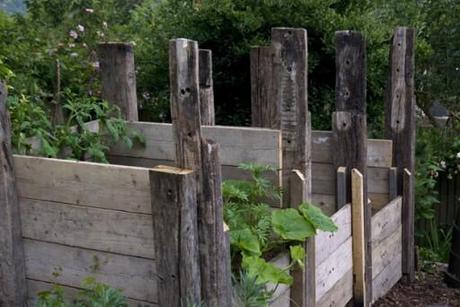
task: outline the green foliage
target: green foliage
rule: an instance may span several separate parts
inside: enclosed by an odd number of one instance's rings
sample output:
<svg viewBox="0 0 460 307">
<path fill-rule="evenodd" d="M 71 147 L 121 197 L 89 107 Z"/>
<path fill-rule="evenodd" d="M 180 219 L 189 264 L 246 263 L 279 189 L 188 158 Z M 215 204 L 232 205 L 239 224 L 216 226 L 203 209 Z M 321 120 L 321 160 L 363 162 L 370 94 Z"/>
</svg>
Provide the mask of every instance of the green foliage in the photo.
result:
<svg viewBox="0 0 460 307">
<path fill-rule="evenodd" d="M 292 279 L 287 271 L 296 264 L 303 268 L 305 251 L 299 243 L 316 234 L 316 230 L 333 231 L 337 229 L 331 220 L 309 204 L 301 204 L 298 209 L 289 208 L 285 209 L 272 209 L 263 201 L 270 198 L 279 200 L 281 193 L 265 177 L 268 173 L 275 170 L 269 167 L 252 164 L 244 164 L 240 167 L 250 173 L 250 181 L 227 180 L 223 184 L 224 212 L 224 219 L 230 229 L 230 235 L 232 259 L 232 271 L 238 272 L 242 269 L 246 277 L 255 279 L 256 283 L 265 284 L 291 283 Z M 292 263 L 286 268 L 279 268 L 267 261 L 264 257 L 269 253 L 283 249 L 286 245 L 290 248 Z"/>
<path fill-rule="evenodd" d="M 439 227 L 434 219 L 429 220 L 430 229 L 423 234 L 421 241 L 420 254 L 422 261 L 422 269 L 426 270 L 430 270 L 433 264 L 438 263 L 445 263 L 448 261 L 451 247 L 452 235 L 452 226 L 448 229 L 444 229 Z"/>
<path fill-rule="evenodd" d="M 234 306 L 255 307 L 268 307 L 269 302 L 274 292 L 266 289 L 265 285 L 257 281 L 257 276 L 251 276 L 244 271 L 240 271 L 238 276 L 232 275 L 233 293 L 233 298 Z"/>
<path fill-rule="evenodd" d="M 104 284 L 96 282 L 95 278 L 87 277 L 81 283 L 82 290 L 79 291 L 77 298 L 74 303 L 66 302 L 63 289 L 60 286 L 56 285 L 49 291 L 42 292 L 38 293 L 38 300 L 36 306 L 39 307 L 127 307 L 128 305 L 125 298 L 120 290 L 116 289 Z"/>
</svg>

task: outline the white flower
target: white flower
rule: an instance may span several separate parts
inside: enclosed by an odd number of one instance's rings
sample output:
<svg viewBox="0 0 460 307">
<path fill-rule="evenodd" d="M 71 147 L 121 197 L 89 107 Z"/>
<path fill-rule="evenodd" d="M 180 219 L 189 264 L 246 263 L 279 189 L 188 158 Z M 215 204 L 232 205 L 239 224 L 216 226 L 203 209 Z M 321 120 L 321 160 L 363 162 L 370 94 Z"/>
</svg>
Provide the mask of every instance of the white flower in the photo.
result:
<svg viewBox="0 0 460 307">
<path fill-rule="evenodd" d="M 440 164 L 441 168 L 444 168 L 442 169 L 446 168 L 446 162 L 445 161 L 441 161 Z"/>
<path fill-rule="evenodd" d="M 79 24 L 80 25 L 76 25 L 78 26 L 76 27 L 78 31 L 83 32 L 84 32 L 85 29 L 84 26 L 83 26 Z"/>
<path fill-rule="evenodd" d="M 100 65 L 98 61 L 94 61 L 96 62 L 92 62 L 91 64 L 93 68 L 98 69 L 99 69 Z"/>
<path fill-rule="evenodd" d="M 70 37 L 74 38 L 72 39 L 76 39 L 78 38 L 78 34 L 75 30 L 71 30 L 69 33 Z"/>
<path fill-rule="evenodd" d="M 458 152 L 456 156 L 459 160 L 460 158 L 460 152 Z"/>
<path fill-rule="evenodd" d="M 85 8 L 85 12 L 89 13 L 91 13 L 89 14 L 94 13 L 94 9 L 89 8 Z"/>
<path fill-rule="evenodd" d="M 69 55 L 72 57 L 77 57 L 78 55 L 78 53 L 74 52 Z"/>
<path fill-rule="evenodd" d="M 107 22 L 105 21 L 104 20 L 102 24 L 104 28 L 107 28 L 108 26 Z"/>
<path fill-rule="evenodd" d="M 100 37 L 104 37 L 105 35 L 103 32 L 98 30 L 97 32 L 96 30 L 97 35 Z"/>
<path fill-rule="evenodd" d="M 75 46 L 75 44 L 73 43 L 69 43 L 68 46 L 70 48 L 74 48 Z"/>
</svg>

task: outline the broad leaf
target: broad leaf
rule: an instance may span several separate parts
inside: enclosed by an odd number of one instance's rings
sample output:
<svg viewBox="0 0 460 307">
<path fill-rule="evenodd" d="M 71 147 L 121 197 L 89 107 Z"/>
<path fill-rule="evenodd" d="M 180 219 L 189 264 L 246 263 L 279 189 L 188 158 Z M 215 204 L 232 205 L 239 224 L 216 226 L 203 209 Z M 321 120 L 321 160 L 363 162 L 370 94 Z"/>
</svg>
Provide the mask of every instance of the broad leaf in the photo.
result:
<svg viewBox="0 0 460 307">
<path fill-rule="evenodd" d="M 259 256 L 261 253 L 259 241 L 256 235 L 253 234 L 249 228 L 243 228 L 245 229 L 230 230 L 230 236 L 231 244 L 237 247 L 246 254 Z"/>
<path fill-rule="evenodd" d="M 320 209 L 314 206 L 307 203 L 304 203 L 299 206 L 299 209 L 303 216 L 317 229 L 328 232 L 333 232 L 337 231 L 337 227 L 332 220 L 324 214 L 322 212 Z"/>
<path fill-rule="evenodd" d="M 282 238 L 288 240 L 304 241 L 305 239 L 314 235 L 315 234 L 315 230 L 312 224 L 300 215 L 298 211 L 290 208 L 286 209 L 276 210 L 272 212 L 272 223 L 274 231 Z"/>
<path fill-rule="evenodd" d="M 292 261 L 293 261 L 298 264 L 301 268 L 304 268 L 304 265 L 305 251 L 303 247 L 299 245 L 295 245 L 297 246 L 290 246 L 290 254 Z"/>
<path fill-rule="evenodd" d="M 279 283 L 291 285 L 293 280 L 289 274 L 280 268 L 272 264 L 267 262 L 263 259 L 259 257 L 255 256 L 249 256 L 243 257 L 242 266 L 247 272 L 249 276 L 257 278 L 257 283 L 270 283 L 277 284 Z"/>
</svg>

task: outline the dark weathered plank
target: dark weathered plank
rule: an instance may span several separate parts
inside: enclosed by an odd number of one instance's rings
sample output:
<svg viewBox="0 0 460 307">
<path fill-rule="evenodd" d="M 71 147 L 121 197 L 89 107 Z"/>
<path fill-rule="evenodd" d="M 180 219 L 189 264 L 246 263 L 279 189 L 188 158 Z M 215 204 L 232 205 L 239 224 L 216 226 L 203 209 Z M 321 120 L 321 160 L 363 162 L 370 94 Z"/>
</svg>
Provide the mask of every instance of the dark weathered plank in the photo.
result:
<svg viewBox="0 0 460 307">
<path fill-rule="evenodd" d="M 346 174 L 347 168 L 342 166 L 337 168 L 336 186 L 336 209 L 338 210 L 340 209 L 347 204 L 347 203 Z"/>
<path fill-rule="evenodd" d="M 269 128 L 276 127 L 278 113 L 278 109 L 272 95 L 273 77 L 272 73 L 273 65 L 272 61 L 273 55 L 273 49 L 270 47 L 256 47 L 251 48 L 250 57 L 251 89 L 251 101 L 252 127 L 258 127 Z"/>
<path fill-rule="evenodd" d="M 310 175 L 308 170 L 311 164 L 311 124 L 308 113 L 307 84 L 307 33 L 305 29 L 295 28 L 273 28 L 271 34 L 272 38 L 273 60 L 273 78 L 272 95 L 275 100 L 274 103 L 278 108 L 277 117 L 272 126 L 282 130 L 283 164 L 283 187 L 289 192 L 289 178 L 291 170 L 296 169 L 300 171 L 305 177 L 308 183 Z M 283 206 L 288 206 L 290 193 L 285 193 L 283 197 Z"/>
<path fill-rule="evenodd" d="M 138 120 L 137 98 L 136 85 L 136 79 L 134 58 L 133 45 L 129 43 L 102 43 L 98 45 L 98 55 L 100 64 L 101 78 L 101 94 L 102 98 L 116 105 L 120 108 L 122 116 L 126 119 L 136 121 Z"/>
<path fill-rule="evenodd" d="M 402 217 L 401 215 L 402 223 L 402 256 L 403 274 L 405 274 L 409 281 L 415 281 L 415 237 L 414 239 L 415 231 L 415 213 L 413 204 L 414 202 L 414 178 L 412 173 L 408 169 L 404 169 L 403 182 L 403 188 Z"/>
<path fill-rule="evenodd" d="M 414 29 L 401 27 L 395 29 L 390 50 L 390 73 L 385 96 L 385 132 L 386 138 L 393 140 L 393 165 L 398 168 L 398 193 L 400 196 L 403 191 L 404 187 L 403 177 L 405 168 L 414 175 L 415 157 L 415 117 L 414 70 L 415 63 L 414 56 L 414 49 L 415 33 Z M 411 232 L 413 225 L 408 224 L 414 221 L 406 215 L 414 210 L 414 196 L 407 196 L 403 202 L 403 234 L 405 235 Z M 413 279 L 414 267 L 407 267 L 414 265 L 413 259 L 403 259 L 403 274 L 409 274 L 409 280 Z M 406 241 L 403 237 L 403 257 L 413 257 L 414 246 L 405 244 L 413 242 L 413 240 Z M 406 192 L 413 195 L 414 191 L 414 187 L 410 186 Z"/>
<path fill-rule="evenodd" d="M 204 125 L 215 125 L 215 116 L 214 99 L 213 80 L 212 57 L 212 51 L 205 49 L 199 49 L 199 84 L 200 102 L 201 124 Z"/>
<path fill-rule="evenodd" d="M 333 116 L 333 124 L 335 151 L 335 167 L 344 166 L 349 170 L 356 168 L 363 176 L 364 183 L 363 198 L 367 204 L 368 195 L 367 182 L 367 154 L 368 150 L 366 103 L 366 43 L 362 33 L 349 31 L 339 31 L 335 33 L 336 41 L 336 111 Z M 365 257 L 365 272 L 366 296 L 363 301 L 355 300 L 355 305 L 365 305 L 370 303 L 372 297 L 371 288 L 372 277 L 371 242 L 371 206 L 364 206 L 364 231 L 366 244 Z M 351 191 L 351 175 L 347 173 L 347 192 Z M 350 201 L 351 193 L 347 194 L 347 200 Z"/>
<path fill-rule="evenodd" d="M 197 221 L 197 186 L 195 173 L 189 170 L 162 167 L 150 170 L 149 174 L 151 187 L 152 203 L 153 223 L 155 258 L 157 262 L 158 286 L 158 306 L 183 306 L 187 300 L 192 303 L 199 303 L 201 299 L 201 290 Z"/>
<path fill-rule="evenodd" d="M 392 167 L 390 168 L 389 169 L 389 184 L 388 182 L 389 199 L 392 200 L 396 198 L 398 194 L 397 187 L 397 169 L 396 167 Z"/>
<path fill-rule="evenodd" d="M 14 167 L 11 145 L 10 119 L 6 104 L 7 93 L 6 86 L 0 81 L 0 140 L 1 144 L 0 155 L 0 161 L 1 165 L 0 174 L 0 306 L 11 307 L 23 306 L 26 301 L 27 292 L 25 276 L 24 247 L 21 232 L 21 222 Z"/>
<path fill-rule="evenodd" d="M 217 144 L 209 140 L 202 140 L 202 164 L 203 182 L 202 201 L 199 202 L 198 213 L 198 222 L 200 249 L 201 279 L 202 285 L 202 298 L 209 307 L 231 306 L 231 273 L 226 271 L 229 269 L 228 263 L 230 255 L 229 243 L 225 240 L 223 214 L 223 203 L 221 189 L 222 180 L 221 169 L 219 158 L 219 148 Z"/>
</svg>

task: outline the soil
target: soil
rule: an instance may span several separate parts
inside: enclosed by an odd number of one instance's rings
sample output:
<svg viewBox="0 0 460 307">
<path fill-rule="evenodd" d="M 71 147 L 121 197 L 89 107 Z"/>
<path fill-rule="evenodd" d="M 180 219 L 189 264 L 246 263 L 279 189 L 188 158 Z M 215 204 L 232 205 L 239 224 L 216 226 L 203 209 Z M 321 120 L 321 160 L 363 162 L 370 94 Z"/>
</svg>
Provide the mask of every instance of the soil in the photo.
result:
<svg viewBox="0 0 460 307">
<path fill-rule="evenodd" d="M 395 285 L 391 291 L 387 293 L 387 295 L 377 301 L 373 306 L 379 307 L 386 306 L 406 306 L 413 307 L 417 306 L 436 307 L 460 307 L 460 289 L 448 288 L 444 281 L 444 272 L 446 268 L 445 265 L 437 264 L 428 272 L 418 272 L 414 283 L 408 284 L 402 281 Z"/>
</svg>

